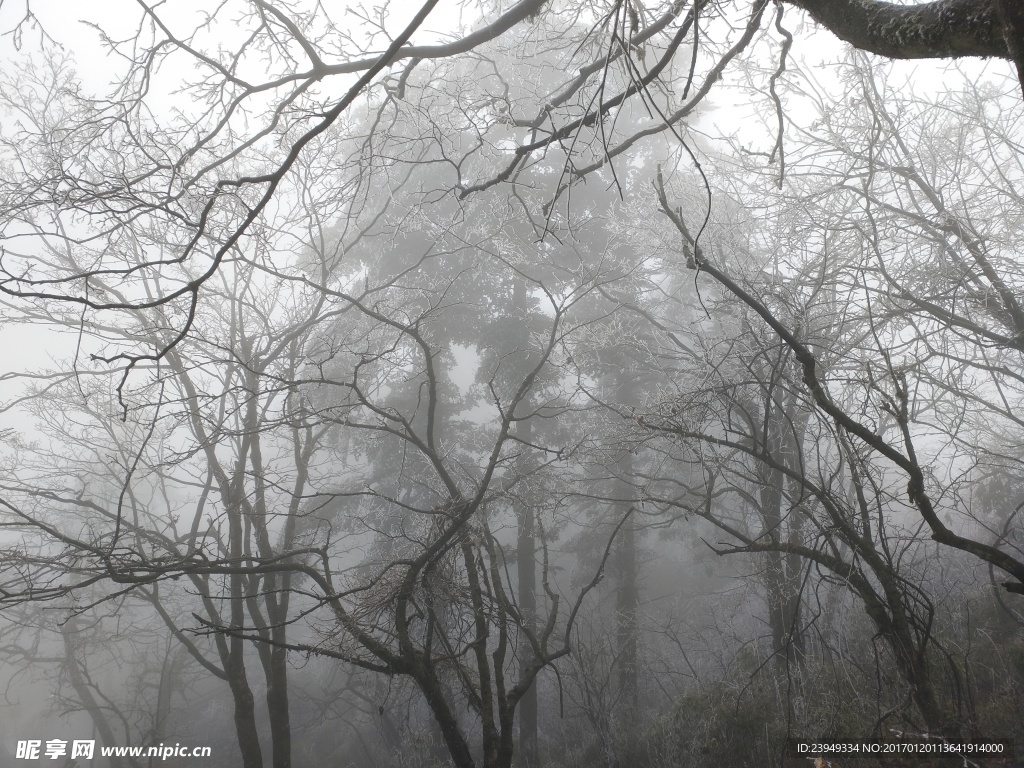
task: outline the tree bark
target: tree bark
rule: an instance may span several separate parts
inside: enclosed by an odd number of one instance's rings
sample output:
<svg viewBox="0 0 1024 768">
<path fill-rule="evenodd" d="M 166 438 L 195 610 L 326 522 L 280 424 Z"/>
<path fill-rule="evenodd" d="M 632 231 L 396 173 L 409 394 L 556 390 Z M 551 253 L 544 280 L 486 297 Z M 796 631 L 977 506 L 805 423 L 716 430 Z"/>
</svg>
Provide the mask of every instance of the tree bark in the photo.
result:
<svg viewBox="0 0 1024 768">
<path fill-rule="evenodd" d="M 425 698 L 446 746 L 452 762 L 456 768 L 477 768 L 470 748 L 459 726 L 458 720 L 449 706 L 441 685 L 433 671 L 421 666 L 419 670 L 414 670 L 413 676 Z"/>
<path fill-rule="evenodd" d="M 1009 56 L 1015 65 L 1019 82 L 1024 96 L 1024 3 L 1019 0 L 997 0 L 997 7 Z"/>
<path fill-rule="evenodd" d="M 274 768 L 290 768 L 291 741 L 287 665 L 287 651 L 282 647 L 274 647 L 270 652 L 271 659 L 270 668 L 267 675 L 267 690 L 266 695 L 272 742 L 272 758 Z M 274 631 L 275 636 L 284 633 Z"/>
<path fill-rule="evenodd" d="M 243 651 L 245 641 L 240 638 L 232 637 L 229 641 L 232 647 L 225 668 L 228 683 L 232 694 L 234 706 L 234 719 L 237 737 L 242 756 L 244 768 L 263 768 L 263 757 L 255 717 L 254 697 L 248 682 L 244 666 Z"/>
<path fill-rule="evenodd" d="M 813 19 L 841 39 L 862 50 L 892 59 L 983 57 L 1014 58 L 1008 48 L 996 0 L 944 0 L 916 5 L 900 5 L 872 0 L 787 0 L 792 4 L 807 11 Z M 998 0 L 1010 5 L 1020 0 Z"/>
</svg>

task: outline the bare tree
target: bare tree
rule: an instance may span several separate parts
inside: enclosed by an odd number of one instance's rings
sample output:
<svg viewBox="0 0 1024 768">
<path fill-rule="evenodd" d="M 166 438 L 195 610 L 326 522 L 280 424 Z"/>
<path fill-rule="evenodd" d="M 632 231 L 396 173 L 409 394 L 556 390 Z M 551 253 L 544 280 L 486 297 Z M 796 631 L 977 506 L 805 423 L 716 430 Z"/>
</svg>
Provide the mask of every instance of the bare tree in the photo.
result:
<svg viewBox="0 0 1024 768">
<path fill-rule="evenodd" d="M 282 189 L 323 137 L 337 131 L 357 103 L 388 103 L 430 93 L 432 80 L 416 73 L 492 61 L 493 51 L 519 36 L 564 53 L 558 85 L 525 100 L 507 87 L 515 75 L 526 82 L 531 74 L 495 67 L 489 84 L 465 117 L 486 139 L 449 158 L 460 173 L 449 191 L 462 197 L 500 183 L 514 190 L 524 169 L 541 166 L 552 147 L 569 146 L 553 198 L 654 134 L 674 133 L 699 107 L 733 61 L 754 44 L 766 22 L 767 0 L 750 3 L 666 2 L 652 5 L 620 0 L 587 10 L 539 0 L 523 0 L 504 10 L 485 8 L 473 29 L 438 41 L 415 43 L 434 18 L 435 0 L 393 22 L 385 5 L 358 15 L 353 31 L 321 5 L 279 5 L 257 0 L 181 18 L 164 9 L 141 4 L 127 34 L 106 35 L 102 18 L 92 23 L 100 43 L 119 65 L 111 92 L 90 95 L 78 82 L 27 0 L 21 13 L 6 5 L 8 33 L 19 47 L 39 46 L 47 68 L 12 70 L 4 87 L 4 103 L 18 116 L 5 136 L 5 181 L 0 202 L 4 250 L 2 291 L 19 300 L 64 301 L 107 324 L 127 322 L 133 310 L 166 304 L 175 308 L 175 331 L 159 349 L 142 351 L 128 344 L 102 356 L 129 369 L 159 359 L 191 329 L 202 288 L 254 228 L 267 220 Z M 909 8 L 883 3 L 799 1 L 792 4 L 855 46 L 893 58 L 995 56 L 1021 63 L 1021 13 L 1010 0 L 940 0 Z M 79 261 L 72 268 L 41 259 L 44 243 L 74 245 Z M 167 116 L 160 99 L 180 85 L 187 96 L 177 113 Z M 625 106 L 651 117 L 624 130 L 614 117 Z M 783 4 L 779 4 L 777 27 L 784 40 L 779 67 L 784 68 L 791 35 L 782 25 Z M 143 231 L 160 231 L 173 248 L 155 251 Z M 497 134 L 510 153 L 481 153 Z M 101 276 L 112 294 L 96 293 L 90 276 Z M 238 35 L 238 44 L 221 45 L 223 38 Z M 142 248 L 147 258 L 135 259 L 132 248 Z M 143 281 L 158 289 L 147 294 Z"/>
<path fill-rule="evenodd" d="M 698 276 L 709 275 L 722 287 L 701 296 L 709 316 L 697 349 L 671 335 L 668 339 L 705 377 L 639 419 L 642 427 L 697 443 L 687 467 L 655 497 L 711 521 L 733 542 L 718 551 L 763 555 L 767 585 L 789 570 L 796 579 L 770 587 L 779 615 L 770 607 L 776 650 L 801 646 L 799 605 L 800 593 L 820 579 L 843 582 L 857 594 L 909 684 L 926 727 L 954 732 L 961 726 L 935 681 L 935 664 L 945 656 L 933 631 L 936 609 L 925 572 L 924 537 L 975 557 L 1010 576 L 1005 589 L 1020 592 L 1021 553 L 1007 531 L 971 511 L 969 476 L 1004 453 L 1006 437 L 1016 433 L 1016 351 L 1012 327 L 1015 262 L 1001 254 L 1006 213 L 1020 206 L 1003 159 L 1014 151 L 1001 145 L 1006 130 L 987 117 L 965 131 L 941 106 L 919 102 L 903 105 L 901 121 L 884 111 L 883 80 L 871 78 L 864 66 L 850 66 L 863 95 L 840 111 L 819 94 L 821 135 L 805 132 L 771 212 L 773 224 L 754 228 L 756 249 L 733 246 L 711 225 L 697 237 L 659 175 L 656 189 L 662 212 L 681 237 L 685 259 Z M 999 206 L 971 206 L 960 192 L 975 174 L 991 182 L 979 184 Z M 778 176 L 764 172 L 758 200 L 772 199 Z M 713 335 L 714 323 L 730 322 L 741 343 Z M 944 161 L 951 150 L 972 160 L 959 165 L 953 180 Z M 963 152 L 975 129 L 985 135 L 986 151 Z M 757 525 L 736 510 L 745 506 L 758 511 Z"/>
<path fill-rule="evenodd" d="M 945 374 L 931 373 L 927 364 L 966 366 L 992 376 L 993 392 L 1005 391 L 1014 379 L 1012 370 L 987 362 L 989 346 L 1016 353 L 1015 298 L 1011 286 L 1016 268 L 1010 262 L 1001 270 L 981 237 L 950 209 L 916 168 L 921 161 L 908 156 L 909 151 L 894 122 L 881 113 L 873 81 L 863 79 L 862 104 L 869 131 L 864 150 L 851 152 L 864 169 L 864 185 L 842 185 L 845 191 L 858 196 L 863 213 L 855 230 L 864 234 L 869 248 L 851 286 L 841 262 L 833 273 L 827 254 L 800 310 L 801 314 L 843 291 L 863 290 L 864 331 L 861 341 L 848 347 L 806 336 L 800 315 L 795 322 L 785 319 L 757 291 L 746 288 L 706 254 L 659 181 L 658 192 L 662 210 L 678 230 L 689 262 L 700 272 L 709 275 L 750 308 L 790 350 L 812 403 L 855 446 L 865 446 L 881 460 L 893 463 L 907 478 L 906 493 L 936 542 L 971 553 L 1012 577 L 1004 585 L 1010 592 L 1024 592 L 1024 561 L 1013 550 L 972 531 L 959 532 L 942 520 L 933 497 L 941 493 L 923 458 L 921 441 L 914 426 L 923 404 L 975 401 L 974 393 L 940 382 Z M 919 243 L 939 247 L 940 258 L 954 260 L 953 271 L 931 269 L 940 285 L 919 287 L 892 274 L 886 257 L 882 216 L 906 216 L 921 233 Z M 986 301 L 985 320 L 976 320 L 960 308 L 973 301 Z M 853 366 L 867 375 L 842 377 L 845 391 L 833 390 L 828 377 L 848 373 Z M 1012 417 L 1012 407 L 995 402 L 987 414 Z M 880 193 L 875 187 L 885 177 L 895 185 Z M 926 203 L 933 209 L 927 214 L 913 209 Z M 900 159 L 895 163 L 886 158 L 890 148 Z M 872 285 L 877 275 L 884 283 L 877 292 Z M 924 396 L 923 386 L 928 386 L 935 399 Z M 965 441 L 952 435 L 955 446 Z M 898 333 L 911 334 L 908 343 Z M 942 405 L 934 412 L 942 419 Z M 861 390 L 854 396 L 851 385 Z"/>
<path fill-rule="evenodd" d="M 404 14 L 382 5 L 341 16 L 321 5 L 253 0 L 191 17 L 141 3 L 129 34 L 95 29 L 116 70 L 110 93 L 91 93 L 28 4 L 11 24 L 15 41 L 44 55 L 4 70 L 0 100 L 9 117 L 0 131 L 0 279 L 4 317 L 76 332 L 73 362 L 4 409 L 32 408 L 53 437 L 46 445 L 13 442 L 3 479 L 2 602 L 64 600 L 94 589 L 145 597 L 196 661 L 230 688 L 245 765 L 263 765 L 257 697 L 264 682 L 275 767 L 291 763 L 288 652 L 315 654 L 415 686 L 456 765 L 539 763 L 542 672 L 569 654 L 584 601 L 610 563 L 617 592 L 616 701 L 642 704 L 641 514 L 701 516 L 757 567 L 775 656 L 791 670 L 810 652 L 806 586 L 856 593 L 913 694 L 924 723 L 943 730 L 951 720 L 934 677 L 933 602 L 922 569 L 925 535 L 1007 574 L 1009 592 L 1024 592 L 1016 504 L 979 514 L 972 506 L 973 479 L 1018 465 L 1020 366 L 1024 320 L 1014 243 L 1020 226 L 1020 143 L 1010 113 L 1020 100 L 980 85 L 952 110 L 899 98 L 862 63 L 845 73 L 855 99 L 796 79 L 790 58 L 807 28 L 788 14 L 798 8 L 843 40 L 887 58 L 1000 57 L 1022 67 L 1020 10 L 1009 0 L 943 0 L 908 7 L 878 2 L 611 2 L 586 5 L 526 0 L 510 6 L 459 7 L 467 26 L 437 19 L 434 1 Z M 698 146 L 694 122 L 733 73 L 752 83 L 767 116 L 766 146 L 730 146 L 734 161 Z M 744 235 L 714 224 L 729 197 L 781 223 Z M 658 210 L 670 226 L 627 247 L 623 210 L 648 227 Z M 819 112 L 811 127 L 788 123 L 784 99 L 809 101 Z M 567 552 L 574 525 L 592 529 L 590 561 Z M 715 171 L 728 161 L 744 166 L 728 179 Z M 658 259 L 638 252 L 660 238 L 661 251 Z M 555 554 L 585 575 L 558 572 Z"/>
<path fill-rule="evenodd" d="M 258 707 L 250 678 L 254 648 L 240 637 L 215 633 L 204 643 L 194 633 L 210 634 L 209 626 L 250 627 L 269 642 L 255 647 L 265 690 L 274 766 L 291 764 L 286 637 L 293 616 L 290 572 L 247 575 L 247 564 L 275 560 L 297 548 L 306 515 L 315 513 L 308 488 L 318 479 L 311 463 L 325 429 L 306 419 L 303 402 L 292 387 L 325 305 L 311 294 L 262 280 L 251 265 L 236 263 L 218 273 L 222 300 L 208 302 L 195 320 L 196 334 L 169 351 L 133 404 L 129 420 L 122 423 L 114 383 L 94 374 L 87 379 L 53 373 L 25 403 L 38 414 L 49 449 L 24 450 L 11 463 L 3 481 L 7 526 L 30 534 L 20 546 L 6 547 L 4 603 L 54 599 L 106 584 L 98 602 L 130 592 L 150 603 L 175 638 L 208 673 L 225 682 L 233 697 L 237 735 L 245 766 L 263 766 Z M 80 340 L 84 346 L 124 338 L 125 330 L 91 325 Z M 139 312 L 138 325 L 168 328 L 174 323 L 161 307 Z M 232 564 L 225 573 L 188 572 L 186 591 L 178 580 L 189 565 L 212 561 Z M 37 319 L 54 324 L 68 323 L 68 316 L 41 305 Z"/>
</svg>

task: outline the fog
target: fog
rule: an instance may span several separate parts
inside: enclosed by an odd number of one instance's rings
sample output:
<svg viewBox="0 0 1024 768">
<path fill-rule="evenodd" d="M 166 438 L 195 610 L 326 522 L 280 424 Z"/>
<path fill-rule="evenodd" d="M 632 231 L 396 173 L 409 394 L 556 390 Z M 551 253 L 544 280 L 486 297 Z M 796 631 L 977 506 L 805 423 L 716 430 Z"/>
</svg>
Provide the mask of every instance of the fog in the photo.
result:
<svg viewBox="0 0 1024 768">
<path fill-rule="evenodd" d="M 1001 3 L 841 4 L 554 2 L 343 5 L 243 1 L 66 7 L 0 5 L 0 660 L 0 764 L 106 768 L 479 768 L 1020 765 L 1024 676 L 1024 555 L 1020 527 L 1024 328 L 1022 90 L 1024 24 Z"/>
</svg>

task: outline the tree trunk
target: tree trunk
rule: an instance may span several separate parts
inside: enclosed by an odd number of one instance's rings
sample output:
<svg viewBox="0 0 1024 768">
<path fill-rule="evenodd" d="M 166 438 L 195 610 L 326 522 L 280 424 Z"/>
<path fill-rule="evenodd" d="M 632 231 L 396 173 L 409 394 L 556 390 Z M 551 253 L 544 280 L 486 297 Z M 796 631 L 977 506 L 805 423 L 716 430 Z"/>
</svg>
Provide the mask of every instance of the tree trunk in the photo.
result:
<svg viewBox="0 0 1024 768">
<path fill-rule="evenodd" d="M 449 706 L 440 683 L 430 671 L 422 668 L 412 674 L 424 696 L 447 748 L 449 756 L 455 768 L 477 768 L 469 746 L 459 726 L 458 720 Z"/>
<path fill-rule="evenodd" d="M 619 713 L 629 731 L 639 704 L 638 671 L 638 620 L 639 598 L 636 527 L 631 517 L 619 531 L 614 560 L 616 579 L 616 625 L 619 672 L 618 682 L 623 708 Z M 614 491 L 616 522 L 629 515 L 635 503 L 635 490 L 633 484 L 633 456 L 628 450 L 623 450 L 617 461 L 615 469 L 616 479 Z M 635 400 L 631 377 L 625 364 L 616 373 L 620 402 L 631 403 Z"/>
<path fill-rule="evenodd" d="M 862 593 L 867 611 L 892 651 L 900 673 L 911 689 L 911 694 L 929 733 L 952 737 L 957 736 L 950 729 L 957 730 L 947 717 L 935 693 L 926 653 L 929 637 L 915 640 L 908 616 L 903 604 L 901 589 L 889 574 L 878 574 L 888 605 L 888 610 L 877 596 Z"/>
<path fill-rule="evenodd" d="M 524 625 L 531 634 L 536 630 L 536 551 L 534 510 L 527 500 L 516 504 L 517 524 L 517 541 L 518 603 Z M 537 687 L 534 682 L 519 702 L 518 713 L 519 757 L 518 764 L 523 768 L 536 768 L 539 764 L 538 741 L 538 700 Z M 528 472 L 528 448 L 524 445 L 532 442 L 532 424 L 529 419 L 517 423 L 516 434 L 523 442 L 519 471 Z M 532 660 L 534 653 L 528 638 L 521 636 L 518 651 L 521 666 L 525 666 Z M 529 495 L 525 489 L 520 495 Z"/>
<path fill-rule="evenodd" d="M 799 557 L 783 551 L 773 551 L 766 555 L 766 567 L 764 579 L 773 653 L 783 670 L 789 670 L 801 664 L 804 656 L 804 638 L 799 626 L 801 602 L 800 594 L 802 563 Z M 794 526 L 795 511 L 783 517 L 783 477 L 781 472 L 768 469 L 760 494 L 762 519 L 772 542 L 792 541 L 793 535 L 788 529 Z"/>
<path fill-rule="evenodd" d="M 290 768 L 291 741 L 287 670 L 287 651 L 280 647 L 274 647 L 271 651 L 271 660 L 269 673 L 267 677 L 267 691 L 266 695 L 272 742 L 273 768 Z"/>
<path fill-rule="evenodd" d="M 617 627 L 617 642 L 619 669 L 619 687 L 626 710 L 623 715 L 629 720 L 636 711 L 639 703 L 638 672 L 638 614 L 639 598 L 636 533 L 635 527 L 631 519 L 622 527 L 617 544 L 616 559 L 617 586 L 616 599 Z M 620 510 L 623 515 L 627 513 L 632 501 L 620 501 Z"/>
<path fill-rule="evenodd" d="M 531 504 L 528 480 L 524 480 L 520 485 L 519 501 L 514 505 L 517 521 L 517 600 L 526 632 L 534 633 L 536 626 L 537 601 L 536 596 L 536 539 L 534 509 Z M 518 707 L 518 765 L 522 768 L 536 768 L 539 764 L 538 741 L 538 694 L 535 681 L 520 700 Z M 521 375 L 526 376 L 532 363 L 532 355 L 528 354 L 530 346 L 529 330 L 525 318 L 529 315 L 526 279 L 520 275 L 515 280 L 513 288 L 513 304 L 518 314 L 514 319 L 516 344 L 523 359 Z M 517 466 L 517 473 L 522 477 L 528 474 L 531 468 L 531 445 L 533 438 L 533 422 L 527 418 L 515 423 L 515 435 L 519 442 L 520 457 Z M 521 636 L 517 652 L 521 669 L 533 660 L 534 651 L 525 633 Z M 531 404 L 525 400 L 516 415 L 522 417 Z"/>
<path fill-rule="evenodd" d="M 91 690 L 79 664 L 76 652 L 75 637 L 77 630 L 77 619 L 72 615 L 61 628 L 61 633 L 65 651 L 65 667 L 71 684 L 91 719 L 103 745 L 111 747 L 120 746 L 115 739 L 113 729 L 102 708 Z M 110 768 L 122 768 L 124 762 L 120 757 L 110 756 L 109 761 Z"/>
<path fill-rule="evenodd" d="M 237 643 L 237 647 L 233 647 L 226 665 L 227 679 L 233 698 L 234 708 L 234 719 L 237 737 L 242 756 L 244 768 L 263 768 L 262 753 L 255 716 L 254 698 L 246 676 L 242 650 L 243 641 L 232 637 L 230 641 L 233 646 Z"/>
<path fill-rule="evenodd" d="M 220 651 L 226 678 L 233 697 L 235 726 L 244 768 L 263 768 L 262 752 L 255 719 L 254 698 L 248 682 L 244 658 L 246 643 L 239 635 L 229 636 Z M 240 563 L 243 553 L 243 530 L 241 504 L 238 498 L 241 488 L 232 488 L 224 495 L 229 509 L 229 549 L 232 559 Z M 244 625 L 245 598 L 244 577 L 238 574 L 229 575 L 229 608 L 231 630 L 240 631 Z"/>
<path fill-rule="evenodd" d="M 764 582 L 774 658 L 785 673 L 804 662 L 805 639 L 800 626 L 803 559 L 780 546 L 778 550 L 767 553 Z M 782 465 L 797 463 L 802 452 L 803 429 L 806 425 L 808 413 L 798 409 L 790 396 L 780 403 L 769 392 L 764 401 L 765 412 L 762 450 L 772 457 L 775 463 Z M 786 480 L 783 471 L 760 464 L 758 471 L 760 483 L 759 496 L 761 521 L 768 539 L 775 543 L 801 544 L 800 522 L 802 518 L 799 509 L 786 509 Z M 800 498 L 801 492 L 797 485 L 791 498 Z"/>
</svg>

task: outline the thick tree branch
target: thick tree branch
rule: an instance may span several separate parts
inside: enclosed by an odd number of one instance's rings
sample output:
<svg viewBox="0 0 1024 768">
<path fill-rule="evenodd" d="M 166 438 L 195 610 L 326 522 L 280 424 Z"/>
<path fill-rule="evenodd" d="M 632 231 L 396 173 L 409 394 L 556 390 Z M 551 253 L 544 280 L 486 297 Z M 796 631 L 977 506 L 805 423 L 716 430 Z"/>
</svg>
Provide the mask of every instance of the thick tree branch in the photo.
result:
<svg viewBox="0 0 1024 768">
<path fill-rule="evenodd" d="M 997 0 L 940 0 L 919 5 L 900 5 L 874 0 L 787 0 L 805 10 L 819 23 L 841 39 L 859 49 L 894 59 L 951 58 L 972 56 L 985 57 L 1012 58 L 997 8 Z"/>
</svg>

